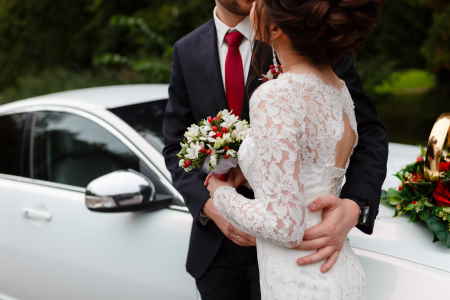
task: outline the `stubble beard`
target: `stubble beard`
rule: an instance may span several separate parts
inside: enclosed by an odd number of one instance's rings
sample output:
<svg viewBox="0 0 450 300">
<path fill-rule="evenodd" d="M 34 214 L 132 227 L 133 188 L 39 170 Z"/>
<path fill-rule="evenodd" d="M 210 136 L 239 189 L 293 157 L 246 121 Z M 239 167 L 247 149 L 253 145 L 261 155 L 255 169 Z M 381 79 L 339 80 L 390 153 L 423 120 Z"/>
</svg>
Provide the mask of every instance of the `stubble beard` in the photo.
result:
<svg viewBox="0 0 450 300">
<path fill-rule="evenodd" d="M 239 4 L 237 0 L 218 0 L 219 3 L 226 9 L 230 12 L 236 15 L 245 17 L 249 15 L 250 11 L 250 8 L 246 9 L 244 8 L 240 5 Z"/>
</svg>

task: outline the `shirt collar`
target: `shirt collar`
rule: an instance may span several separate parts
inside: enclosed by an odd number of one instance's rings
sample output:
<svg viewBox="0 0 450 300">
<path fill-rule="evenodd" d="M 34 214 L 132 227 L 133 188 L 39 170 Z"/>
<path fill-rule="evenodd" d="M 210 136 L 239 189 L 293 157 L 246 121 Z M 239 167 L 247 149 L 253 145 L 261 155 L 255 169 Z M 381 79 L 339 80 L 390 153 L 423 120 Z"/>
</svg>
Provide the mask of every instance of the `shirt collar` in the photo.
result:
<svg viewBox="0 0 450 300">
<path fill-rule="evenodd" d="M 241 22 L 234 27 L 232 28 L 227 25 L 224 23 L 217 17 L 216 8 L 215 8 L 213 13 L 214 17 L 214 20 L 217 32 L 218 39 L 221 47 L 224 42 L 224 38 L 227 33 L 231 30 L 236 30 L 240 32 L 247 40 L 252 41 L 252 30 L 251 26 L 250 19 L 249 17 L 244 18 Z"/>
</svg>

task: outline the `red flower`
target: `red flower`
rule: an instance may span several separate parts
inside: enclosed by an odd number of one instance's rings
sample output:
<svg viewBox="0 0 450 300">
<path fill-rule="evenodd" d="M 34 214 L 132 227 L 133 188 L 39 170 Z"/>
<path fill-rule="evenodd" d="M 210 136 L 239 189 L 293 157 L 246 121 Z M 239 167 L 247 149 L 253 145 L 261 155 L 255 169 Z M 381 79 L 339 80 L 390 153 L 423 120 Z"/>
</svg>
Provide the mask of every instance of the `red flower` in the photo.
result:
<svg viewBox="0 0 450 300">
<path fill-rule="evenodd" d="M 433 197 L 435 200 L 437 205 L 440 206 L 446 206 L 450 207 L 450 186 L 445 184 L 441 181 L 440 180 L 437 184 L 435 189 L 433 193 Z"/>
<path fill-rule="evenodd" d="M 424 158 L 422 156 L 418 156 L 416 160 L 417 163 L 423 162 L 424 160 Z"/>
<path fill-rule="evenodd" d="M 229 146 L 224 146 L 224 150 L 227 151 L 230 149 Z"/>
<path fill-rule="evenodd" d="M 208 150 L 206 148 L 202 148 L 201 150 L 200 148 L 200 152 L 206 154 Z"/>
<path fill-rule="evenodd" d="M 414 182 L 418 182 L 422 180 L 423 178 L 424 177 L 420 174 L 416 173 L 412 175 L 411 181 Z"/>
<path fill-rule="evenodd" d="M 398 191 L 402 191 L 404 188 L 403 184 L 402 186 L 401 184 L 398 188 Z"/>
<path fill-rule="evenodd" d="M 226 154 L 224 155 L 224 159 L 226 159 L 230 158 L 230 155 Z"/>
<path fill-rule="evenodd" d="M 413 201 L 412 204 L 415 205 L 417 204 L 417 201 Z"/>
<path fill-rule="evenodd" d="M 227 133 L 228 132 L 228 128 L 224 127 L 223 127 L 221 131 L 223 133 Z"/>
<path fill-rule="evenodd" d="M 190 160 L 185 160 L 183 165 L 185 169 L 186 168 L 187 168 L 191 166 L 192 165 L 192 161 Z"/>
<path fill-rule="evenodd" d="M 211 149 L 207 149 L 206 154 L 209 155 L 213 152 L 212 151 Z"/>
<path fill-rule="evenodd" d="M 213 119 L 212 117 L 208 117 L 207 119 L 208 123 L 212 123 Z"/>
<path fill-rule="evenodd" d="M 221 132 L 217 132 L 219 133 L 216 133 L 215 137 L 219 137 L 218 138 L 222 137 L 223 134 Z"/>
<path fill-rule="evenodd" d="M 450 171 L 450 162 L 447 162 L 443 161 L 445 162 L 440 162 L 439 167 L 439 171 L 444 172 Z"/>
<path fill-rule="evenodd" d="M 215 133 L 218 129 L 218 127 L 216 126 L 212 126 L 211 128 Z"/>
</svg>

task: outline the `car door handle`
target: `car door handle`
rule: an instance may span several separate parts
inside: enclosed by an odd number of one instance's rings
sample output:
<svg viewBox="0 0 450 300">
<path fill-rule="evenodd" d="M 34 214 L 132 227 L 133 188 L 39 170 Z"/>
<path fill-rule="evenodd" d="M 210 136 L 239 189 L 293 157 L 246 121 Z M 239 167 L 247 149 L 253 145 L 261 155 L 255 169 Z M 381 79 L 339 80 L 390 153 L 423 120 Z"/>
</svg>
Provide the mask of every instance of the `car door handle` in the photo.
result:
<svg viewBox="0 0 450 300">
<path fill-rule="evenodd" d="M 47 211 L 32 209 L 25 208 L 23 214 L 26 219 L 42 221 L 50 222 L 52 219 L 52 215 Z"/>
</svg>

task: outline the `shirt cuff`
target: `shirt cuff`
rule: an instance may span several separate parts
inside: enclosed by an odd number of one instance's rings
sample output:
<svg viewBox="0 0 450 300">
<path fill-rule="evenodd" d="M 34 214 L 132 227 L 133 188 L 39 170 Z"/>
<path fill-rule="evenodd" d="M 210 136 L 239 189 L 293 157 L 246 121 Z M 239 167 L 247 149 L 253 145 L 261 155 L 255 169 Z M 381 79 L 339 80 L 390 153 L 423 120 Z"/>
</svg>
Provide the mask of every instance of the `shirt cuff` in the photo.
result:
<svg viewBox="0 0 450 300">
<path fill-rule="evenodd" d="M 210 219 L 209 218 L 209 217 L 204 214 L 202 210 L 199 215 L 198 220 L 201 225 L 206 226 L 208 223 Z"/>
</svg>

